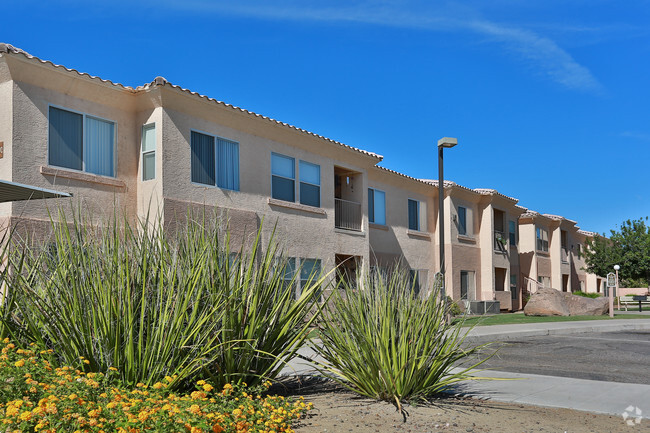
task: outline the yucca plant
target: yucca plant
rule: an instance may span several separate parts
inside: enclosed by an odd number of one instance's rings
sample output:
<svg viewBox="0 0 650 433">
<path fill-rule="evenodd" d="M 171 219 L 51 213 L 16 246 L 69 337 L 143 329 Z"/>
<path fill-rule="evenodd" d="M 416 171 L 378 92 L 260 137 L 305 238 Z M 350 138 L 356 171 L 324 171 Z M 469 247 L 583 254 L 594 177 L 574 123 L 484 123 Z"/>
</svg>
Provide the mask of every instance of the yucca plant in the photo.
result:
<svg viewBox="0 0 650 433">
<path fill-rule="evenodd" d="M 106 371 L 113 366 L 123 382 L 152 384 L 166 376 L 175 376 L 178 385 L 210 373 L 222 384 L 229 380 L 256 382 L 274 377 L 304 342 L 310 322 L 307 318 L 310 311 L 318 310 L 318 282 L 315 278 L 296 302 L 280 285 L 284 270 L 271 264 L 283 262 L 272 240 L 263 254 L 260 228 L 251 248 L 237 252 L 240 260 L 234 262 L 229 249 L 227 232 L 215 215 L 188 215 L 186 224 L 172 234 L 164 229 L 160 218 L 146 218 L 133 226 L 125 217 L 116 216 L 98 225 L 79 210 L 70 221 L 61 210 L 56 221 L 52 220 L 52 240 L 41 245 L 15 240 L 6 252 L 9 272 L 4 272 L 7 295 L 2 308 L 2 333 L 21 344 L 34 343 L 53 350 L 52 361 L 56 365 L 76 365 L 84 358 L 86 371 Z"/>
<path fill-rule="evenodd" d="M 447 308 L 444 299 L 440 297 L 441 283 L 437 277 L 428 296 L 421 297 L 414 294 L 413 283 L 408 274 L 395 269 L 386 276 L 376 273 L 365 275 L 356 289 L 344 284 L 332 296 L 323 313 L 319 327 L 321 341 L 313 341 L 312 348 L 324 360 L 317 363 L 320 372 L 351 390 L 364 396 L 394 403 L 403 414 L 402 402 L 426 398 L 447 388 L 457 382 L 469 379 L 470 374 L 482 361 L 471 363 L 469 367 L 453 370 L 458 363 L 473 354 L 483 346 L 466 347 L 462 345 L 468 331 L 461 328 L 462 323 L 451 325 L 447 319 Z"/>
</svg>

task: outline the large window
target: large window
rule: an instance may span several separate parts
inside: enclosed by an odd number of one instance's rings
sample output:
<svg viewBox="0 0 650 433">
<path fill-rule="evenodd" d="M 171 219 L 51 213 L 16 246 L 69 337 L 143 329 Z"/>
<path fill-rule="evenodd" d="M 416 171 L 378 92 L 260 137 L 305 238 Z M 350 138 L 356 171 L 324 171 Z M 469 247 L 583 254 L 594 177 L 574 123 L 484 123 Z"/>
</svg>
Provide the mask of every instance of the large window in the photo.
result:
<svg viewBox="0 0 650 433">
<path fill-rule="evenodd" d="M 545 229 L 538 227 L 536 229 L 536 247 L 538 251 L 547 252 L 548 252 L 549 245 L 548 238 L 548 231 Z"/>
<path fill-rule="evenodd" d="M 420 202 L 416 200 L 408 199 L 408 226 L 410 230 L 414 230 L 418 231 L 421 230 L 420 217 Z"/>
<path fill-rule="evenodd" d="M 385 192 L 371 188 L 368 188 L 368 214 L 369 222 L 382 225 L 386 225 L 386 207 Z"/>
<path fill-rule="evenodd" d="M 516 246 L 516 222 L 510 219 L 509 224 L 509 240 L 510 246 Z"/>
<path fill-rule="evenodd" d="M 60 167 L 89 172 L 94 174 L 115 177 L 115 123 L 88 115 L 49 106 L 49 139 L 48 160 L 50 165 Z"/>
<path fill-rule="evenodd" d="M 475 271 L 460 271 L 460 298 L 463 300 L 474 300 L 475 296 L 475 286 L 474 288 L 475 280 Z"/>
<path fill-rule="evenodd" d="M 458 206 L 457 210 L 458 216 L 458 231 L 459 235 L 467 235 L 467 211 L 466 207 Z"/>
<path fill-rule="evenodd" d="M 155 157 L 156 145 L 155 124 L 151 124 L 143 126 L 142 131 L 141 155 L 142 167 L 142 181 L 150 180 L 155 178 Z"/>
<path fill-rule="evenodd" d="M 295 187 L 296 171 L 295 158 L 273 153 L 271 155 L 271 170 L 272 178 L 271 180 L 272 198 L 292 202 L 296 201 Z M 300 160 L 298 164 L 299 176 L 299 202 L 302 204 L 315 207 L 320 207 L 320 167 L 319 165 Z"/>
<path fill-rule="evenodd" d="M 193 182 L 239 191 L 239 144 L 236 142 L 193 131 L 191 133 L 191 179 Z"/>
<path fill-rule="evenodd" d="M 299 165 L 300 189 L 299 193 L 300 197 L 300 203 L 303 204 L 316 207 L 320 207 L 320 167 L 321 166 L 300 160 Z"/>
</svg>

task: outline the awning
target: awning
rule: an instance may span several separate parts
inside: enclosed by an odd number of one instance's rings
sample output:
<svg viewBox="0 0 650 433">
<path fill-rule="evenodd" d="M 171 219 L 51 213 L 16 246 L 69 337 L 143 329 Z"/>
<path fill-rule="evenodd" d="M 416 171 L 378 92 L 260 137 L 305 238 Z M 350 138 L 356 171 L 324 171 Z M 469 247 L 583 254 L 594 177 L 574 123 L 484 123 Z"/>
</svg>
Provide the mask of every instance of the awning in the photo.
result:
<svg viewBox="0 0 650 433">
<path fill-rule="evenodd" d="M 71 193 L 60 192 L 43 188 L 35 187 L 8 181 L 0 180 L 0 203 L 5 202 L 39 199 L 66 197 L 72 197 Z"/>
</svg>

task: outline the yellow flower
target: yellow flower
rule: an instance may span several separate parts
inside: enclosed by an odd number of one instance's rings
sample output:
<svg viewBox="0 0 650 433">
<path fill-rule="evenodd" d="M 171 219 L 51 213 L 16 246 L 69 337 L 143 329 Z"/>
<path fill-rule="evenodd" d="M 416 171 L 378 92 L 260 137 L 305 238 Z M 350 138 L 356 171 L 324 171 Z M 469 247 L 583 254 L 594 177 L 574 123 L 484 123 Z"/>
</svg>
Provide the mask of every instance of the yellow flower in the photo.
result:
<svg viewBox="0 0 650 433">
<path fill-rule="evenodd" d="M 154 390 L 155 389 L 159 389 L 163 388 L 164 385 L 160 382 L 158 382 L 153 385 Z"/>
<path fill-rule="evenodd" d="M 25 362 L 25 361 L 21 359 L 21 360 L 18 361 L 14 363 L 15 366 L 20 368 L 20 367 L 24 366 Z"/>
<path fill-rule="evenodd" d="M 203 386 L 203 390 L 207 392 L 210 392 L 213 388 L 213 386 L 209 384 L 205 383 Z"/>
<path fill-rule="evenodd" d="M 23 421 L 29 421 L 32 417 L 32 413 L 29 411 L 25 411 L 21 413 L 20 418 Z"/>
<path fill-rule="evenodd" d="M 192 404 L 188 410 L 190 412 L 197 415 L 201 413 L 201 409 L 200 409 L 199 405 L 195 404 L 193 406 Z"/>
<path fill-rule="evenodd" d="M 236 417 L 242 414 L 242 411 L 241 410 L 237 408 L 232 411 L 232 415 Z"/>
<path fill-rule="evenodd" d="M 146 421 L 149 417 L 149 413 L 145 410 L 142 411 L 138 413 L 138 419 L 142 422 Z"/>
</svg>

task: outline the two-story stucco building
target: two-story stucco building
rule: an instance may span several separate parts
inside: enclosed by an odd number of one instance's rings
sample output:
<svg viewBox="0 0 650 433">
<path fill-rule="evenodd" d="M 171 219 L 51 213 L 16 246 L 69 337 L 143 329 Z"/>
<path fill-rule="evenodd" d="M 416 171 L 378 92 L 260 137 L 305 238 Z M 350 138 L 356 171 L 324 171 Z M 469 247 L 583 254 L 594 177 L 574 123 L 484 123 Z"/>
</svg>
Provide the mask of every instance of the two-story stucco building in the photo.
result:
<svg viewBox="0 0 650 433">
<path fill-rule="evenodd" d="M 0 219 L 5 224 L 18 224 L 31 230 L 44 230 L 53 206 L 73 200 L 98 217 L 117 208 L 132 220 L 154 212 L 168 225 L 185 217 L 189 207 L 202 206 L 217 210 L 228 221 L 233 241 L 242 242 L 261 226 L 267 240 L 273 230 L 296 269 L 328 271 L 340 265 L 339 275 L 353 282 L 361 269 L 390 267 L 396 263 L 409 270 L 420 288 L 427 285 L 438 270 L 438 193 L 436 181 L 420 180 L 379 166 L 381 156 L 199 94 L 170 83 L 160 77 L 140 87 L 128 87 L 39 59 L 10 45 L 0 44 L 0 179 L 73 193 L 74 198 L 33 201 L 0 204 Z M 598 279 L 583 272 L 579 249 L 588 233 L 579 231 L 572 220 L 527 211 L 514 199 L 491 189 L 470 189 L 448 181 L 444 186 L 447 291 L 455 300 L 499 300 L 503 309 L 520 310 L 529 279 L 560 289 L 597 291 Z"/>
</svg>

